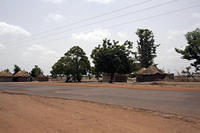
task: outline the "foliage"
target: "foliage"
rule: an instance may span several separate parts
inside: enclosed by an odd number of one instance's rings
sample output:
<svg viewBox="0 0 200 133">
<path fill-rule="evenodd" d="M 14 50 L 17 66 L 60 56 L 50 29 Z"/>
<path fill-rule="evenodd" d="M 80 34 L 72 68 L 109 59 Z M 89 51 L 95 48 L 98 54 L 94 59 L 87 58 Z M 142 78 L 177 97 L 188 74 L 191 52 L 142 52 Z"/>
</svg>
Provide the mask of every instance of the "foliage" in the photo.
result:
<svg viewBox="0 0 200 133">
<path fill-rule="evenodd" d="M 66 52 L 64 56 L 62 57 L 53 65 L 51 73 L 53 75 L 65 75 L 67 78 L 67 82 L 72 76 L 72 80 L 76 82 L 76 81 L 80 82 L 83 74 L 87 74 L 90 69 L 90 63 L 86 54 L 83 50 L 83 49 L 78 46 L 73 46 L 70 50 Z"/>
<path fill-rule="evenodd" d="M 5 69 L 4 72 L 8 72 L 9 74 L 10 70 L 9 69 Z"/>
<path fill-rule="evenodd" d="M 133 68 L 134 59 L 132 56 L 134 53 L 131 51 L 133 43 L 129 41 L 125 41 L 125 43 L 121 45 L 119 45 L 119 41 L 112 40 L 114 41 L 112 43 L 110 40 L 104 39 L 102 45 L 97 45 L 99 46 L 94 48 L 92 52 L 91 57 L 95 66 L 95 72 L 102 73 L 102 72 L 107 73 L 111 73 L 111 80 L 113 79 L 114 73 L 117 73 L 126 74 L 131 72 Z"/>
<path fill-rule="evenodd" d="M 195 62 L 191 63 L 192 68 L 193 67 L 195 67 L 195 72 L 200 71 L 200 29 L 198 28 L 191 32 L 188 32 L 185 36 L 187 40 L 188 45 L 183 49 L 185 50 L 182 50 L 175 48 L 176 52 L 180 53 L 182 55 L 182 59 L 192 60 Z"/>
<path fill-rule="evenodd" d="M 37 77 L 41 74 L 43 74 L 42 69 L 41 71 L 41 67 L 40 69 L 36 64 L 32 70 L 31 69 L 30 75 L 33 77 Z"/>
<path fill-rule="evenodd" d="M 160 45 L 156 45 L 154 42 L 154 36 L 152 31 L 147 29 L 138 29 L 136 33 L 138 35 L 139 39 L 137 42 L 138 44 L 138 48 L 137 46 L 138 52 L 138 57 L 137 57 L 140 63 L 141 63 L 141 67 L 145 67 L 145 68 L 149 67 L 149 66 L 154 64 L 154 61 L 153 60 L 156 56 L 156 48 Z"/>
<path fill-rule="evenodd" d="M 186 70 L 183 70 L 181 73 L 185 75 L 187 76 L 185 77 L 193 77 L 194 73 L 191 72 L 191 66 L 186 67 Z"/>
<path fill-rule="evenodd" d="M 95 78 L 98 80 L 101 76 L 102 78 L 102 73 L 97 71 L 95 68 L 96 67 L 91 67 L 90 71 L 91 75 L 95 75 Z"/>
<path fill-rule="evenodd" d="M 21 71 L 21 68 L 19 67 L 20 66 L 14 65 L 14 71 L 13 69 L 14 73 L 15 74 L 20 71 Z"/>
</svg>

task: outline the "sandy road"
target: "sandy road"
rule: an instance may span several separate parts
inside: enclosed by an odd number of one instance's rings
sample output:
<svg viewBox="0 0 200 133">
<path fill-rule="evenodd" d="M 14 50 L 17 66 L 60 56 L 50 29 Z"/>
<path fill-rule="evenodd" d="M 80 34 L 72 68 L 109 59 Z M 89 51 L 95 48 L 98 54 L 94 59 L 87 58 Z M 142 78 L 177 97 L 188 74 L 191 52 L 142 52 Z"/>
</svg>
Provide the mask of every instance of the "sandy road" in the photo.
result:
<svg viewBox="0 0 200 133">
<path fill-rule="evenodd" d="M 195 133 L 199 133 L 200 129 L 200 123 L 188 121 L 186 121 L 172 117 L 157 114 L 150 112 L 134 110 L 135 109 L 123 109 L 119 107 L 115 107 L 106 105 L 80 101 L 49 98 L 44 98 L 36 96 L 18 95 L 14 94 L 0 93 L 0 133 L 40 133 L 38 132 L 47 133 L 68 133 L 66 132 L 75 133 L 123 133 L 121 132 L 130 133 Z"/>
</svg>

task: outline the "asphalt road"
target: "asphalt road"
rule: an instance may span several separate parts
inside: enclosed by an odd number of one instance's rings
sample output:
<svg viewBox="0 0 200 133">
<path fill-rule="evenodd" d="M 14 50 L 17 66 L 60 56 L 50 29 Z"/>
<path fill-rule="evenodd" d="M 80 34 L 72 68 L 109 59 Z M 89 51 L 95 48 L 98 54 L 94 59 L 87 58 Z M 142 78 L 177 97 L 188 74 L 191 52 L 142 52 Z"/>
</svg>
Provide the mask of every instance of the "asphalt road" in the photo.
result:
<svg viewBox="0 0 200 133">
<path fill-rule="evenodd" d="M 44 96 L 49 97 L 53 97 L 70 99 L 83 100 L 101 103 L 116 105 L 131 107 L 142 109 L 145 109 L 153 111 L 180 115 L 200 119 L 200 92 L 185 92 L 169 91 L 147 90 L 122 89 L 118 88 L 100 88 L 78 87 L 57 86 L 43 85 L 38 85 L 7 83 L 0 83 L 0 92 L 20 93 L 34 95 Z"/>
</svg>

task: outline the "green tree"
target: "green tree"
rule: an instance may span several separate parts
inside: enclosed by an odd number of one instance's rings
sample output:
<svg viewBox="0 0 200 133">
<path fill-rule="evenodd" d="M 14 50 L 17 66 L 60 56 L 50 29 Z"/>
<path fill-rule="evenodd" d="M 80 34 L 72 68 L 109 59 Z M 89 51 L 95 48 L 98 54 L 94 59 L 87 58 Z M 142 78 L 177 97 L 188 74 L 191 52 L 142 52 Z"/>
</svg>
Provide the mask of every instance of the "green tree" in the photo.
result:
<svg viewBox="0 0 200 133">
<path fill-rule="evenodd" d="M 14 71 L 13 69 L 14 73 L 15 74 L 20 71 L 21 71 L 21 69 L 18 65 L 14 65 Z"/>
<path fill-rule="evenodd" d="M 51 74 L 52 73 L 57 74 L 61 74 L 65 75 L 69 80 L 69 77 L 72 77 L 72 80 L 76 82 L 76 81 L 80 82 L 82 78 L 82 75 L 87 74 L 89 72 L 90 68 L 90 63 L 86 54 L 83 50 L 83 49 L 78 46 L 75 46 L 70 49 L 70 50 L 66 52 L 64 56 L 59 59 L 54 65 L 52 68 Z"/>
<path fill-rule="evenodd" d="M 191 66 L 195 68 L 195 72 L 198 72 L 200 69 L 200 29 L 198 28 L 191 32 L 189 32 L 185 35 L 188 45 L 183 49 L 185 50 L 182 50 L 175 48 L 175 51 L 181 54 L 182 55 L 181 59 L 193 60 L 193 63 L 191 63 Z"/>
<path fill-rule="evenodd" d="M 92 66 L 90 70 L 90 74 L 95 76 L 95 77 L 98 81 L 101 76 L 102 78 L 102 73 L 97 71 L 95 68 L 95 67 Z"/>
<path fill-rule="evenodd" d="M 5 69 L 4 72 L 8 72 L 9 74 L 10 70 L 9 69 Z"/>
<path fill-rule="evenodd" d="M 52 70 L 49 72 L 51 73 L 53 77 L 57 77 L 58 76 L 62 78 L 65 74 L 65 59 L 66 58 L 62 57 L 52 66 Z"/>
<path fill-rule="evenodd" d="M 43 74 L 42 69 L 41 71 L 41 67 L 40 69 L 36 64 L 32 70 L 31 69 L 30 75 L 33 77 L 37 77 L 41 74 Z"/>
<path fill-rule="evenodd" d="M 125 41 L 125 43 L 121 45 L 119 45 L 119 41 L 115 41 L 114 39 L 112 43 L 110 40 L 104 39 L 102 45 L 97 45 L 99 46 L 94 48 L 92 52 L 91 57 L 95 66 L 95 72 L 98 72 L 103 73 L 101 72 L 107 73 L 111 73 L 111 82 L 112 82 L 114 74 L 115 73 L 127 74 L 131 72 L 133 67 L 134 59 L 132 55 L 133 55 L 132 49 L 132 45 L 133 43 L 129 41 Z"/>
<path fill-rule="evenodd" d="M 154 36 L 152 31 L 147 29 L 138 29 L 136 33 L 139 38 L 138 42 L 137 40 L 138 45 L 137 50 L 138 48 L 138 59 L 141 64 L 141 68 L 142 67 L 148 68 L 147 67 L 154 64 L 154 59 L 156 56 L 156 48 L 160 45 L 156 45 L 154 41 Z"/>
</svg>

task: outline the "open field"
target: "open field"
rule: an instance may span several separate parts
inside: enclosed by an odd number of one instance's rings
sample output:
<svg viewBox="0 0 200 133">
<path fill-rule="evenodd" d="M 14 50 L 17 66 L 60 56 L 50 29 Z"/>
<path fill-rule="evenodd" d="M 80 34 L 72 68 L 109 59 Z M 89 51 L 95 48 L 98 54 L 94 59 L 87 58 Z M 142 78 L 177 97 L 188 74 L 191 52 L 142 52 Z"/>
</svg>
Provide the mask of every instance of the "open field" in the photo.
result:
<svg viewBox="0 0 200 133">
<path fill-rule="evenodd" d="M 49 98 L 44 98 L 36 96 L 18 95 L 14 94 L 0 93 L 0 132 L 5 133 L 28 133 L 26 132 L 33 133 L 39 132 L 48 133 L 67 133 L 65 132 L 75 133 L 79 132 L 84 133 L 92 133 L 90 132 L 101 133 L 99 132 L 109 133 L 113 132 L 118 133 L 124 132 L 129 133 L 160 133 L 158 132 L 167 133 L 198 133 L 200 129 L 200 123 L 192 121 L 186 121 L 173 117 L 169 117 L 165 115 L 160 115 L 150 112 L 142 111 L 131 109 L 125 109 L 115 106 L 111 106 L 100 104 L 72 100 L 68 100 Z"/>
</svg>

